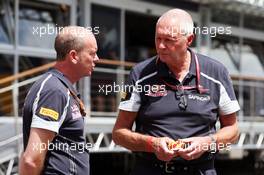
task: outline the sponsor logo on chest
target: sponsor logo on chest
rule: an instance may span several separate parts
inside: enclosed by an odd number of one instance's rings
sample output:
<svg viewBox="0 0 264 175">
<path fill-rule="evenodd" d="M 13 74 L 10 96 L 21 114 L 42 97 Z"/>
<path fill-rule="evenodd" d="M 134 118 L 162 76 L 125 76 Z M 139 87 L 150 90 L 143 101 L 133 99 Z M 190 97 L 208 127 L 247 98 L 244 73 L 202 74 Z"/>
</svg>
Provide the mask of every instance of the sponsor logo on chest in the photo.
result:
<svg viewBox="0 0 264 175">
<path fill-rule="evenodd" d="M 71 105 L 72 119 L 75 119 L 83 117 L 82 116 L 78 107 L 76 104 L 72 104 L 74 105 Z"/>
<path fill-rule="evenodd" d="M 152 85 L 145 94 L 147 96 L 156 97 L 167 96 L 168 93 L 165 87 L 165 85 Z"/>
<path fill-rule="evenodd" d="M 188 99 L 200 101 L 210 101 L 210 96 L 208 95 L 204 96 L 206 95 L 202 96 L 191 94 L 189 94 L 188 97 Z"/>
</svg>

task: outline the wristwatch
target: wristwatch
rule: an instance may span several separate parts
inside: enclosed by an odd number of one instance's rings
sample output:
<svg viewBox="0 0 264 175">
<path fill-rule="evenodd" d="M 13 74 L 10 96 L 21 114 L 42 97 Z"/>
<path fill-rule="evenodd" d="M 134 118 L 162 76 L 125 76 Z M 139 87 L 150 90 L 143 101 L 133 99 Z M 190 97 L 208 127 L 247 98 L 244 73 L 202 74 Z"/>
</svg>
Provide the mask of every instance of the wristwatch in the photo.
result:
<svg viewBox="0 0 264 175">
<path fill-rule="evenodd" d="M 213 136 L 212 134 L 207 135 L 210 137 L 211 141 L 210 145 L 209 146 L 209 152 L 214 153 L 218 152 L 217 151 L 217 144 L 216 140 Z"/>
</svg>

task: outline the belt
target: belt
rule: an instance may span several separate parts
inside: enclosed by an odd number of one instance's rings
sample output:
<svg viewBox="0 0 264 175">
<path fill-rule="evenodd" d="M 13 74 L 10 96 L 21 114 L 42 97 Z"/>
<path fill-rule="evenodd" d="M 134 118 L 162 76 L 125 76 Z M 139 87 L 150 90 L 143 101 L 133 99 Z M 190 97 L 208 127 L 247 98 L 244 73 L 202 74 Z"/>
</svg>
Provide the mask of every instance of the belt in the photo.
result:
<svg viewBox="0 0 264 175">
<path fill-rule="evenodd" d="M 195 160 L 188 161 L 181 158 L 177 158 L 168 162 L 162 161 L 157 159 L 155 155 L 150 153 L 136 153 L 136 157 L 137 163 L 143 164 L 147 166 L 151 166 L 151 167 L 160 169 L 160 170 L 166 174 L 170 174 L 174 173 L 179 174 L 201 174 L 198 172 L 205 170 L 214 169 L 214 156 L 211 156 L 211 153 L 203 155 L 199 159 Z"/>
<path fill-rule="evenodd" d="M 200 172 L 203 171 L 211 169 L 214 169 L 214 161 L 206 162 L 205 164 L 205 162 L 201 164 L 191 164 L 193 165 L 182 164 L 175 162 L 171 161 L 169 162 L 155 163 L 154 165 L 155 167 L 159 167 L 161 170 L 167 174 L 177 173 L 186 174 L 190 175 L 190 174 L 194 175 L 198 174 L 200 175 Z"/>
</svg>

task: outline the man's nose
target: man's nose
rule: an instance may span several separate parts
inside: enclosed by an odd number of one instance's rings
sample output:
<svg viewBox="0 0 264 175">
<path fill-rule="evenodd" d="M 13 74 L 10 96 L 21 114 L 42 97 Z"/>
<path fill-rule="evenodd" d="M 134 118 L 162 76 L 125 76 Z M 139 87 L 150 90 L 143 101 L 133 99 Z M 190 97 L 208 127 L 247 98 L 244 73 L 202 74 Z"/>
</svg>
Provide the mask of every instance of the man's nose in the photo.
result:
<svg viewBox="0 0 264 175">
<path fill-rule="evenodd" d="M 96 62 L 99 61 L 99 58 L 97 54 L 96 54 L 94 58 L 95 63 Z"/>
<path fill-rule="evenodd" d="M 166 48 L 164 43 L 165 42 L 161 41 L 158 43 L 158 48 L 161 49 L 165 49 Z"/>
</svg>

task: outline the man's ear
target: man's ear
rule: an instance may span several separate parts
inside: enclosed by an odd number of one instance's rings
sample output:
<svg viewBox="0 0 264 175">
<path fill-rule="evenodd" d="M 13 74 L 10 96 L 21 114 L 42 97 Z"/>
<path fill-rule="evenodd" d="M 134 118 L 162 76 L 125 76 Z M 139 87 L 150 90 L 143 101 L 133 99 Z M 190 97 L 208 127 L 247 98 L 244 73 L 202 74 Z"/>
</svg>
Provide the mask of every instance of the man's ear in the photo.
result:
<svg viewBox="0 0 264 175">
<path fill-rule="evenodd" d="M 79 57 L 76 50 L 70 50 L 69 54 L 71 62 L 75 64 L 79 61 Z"/>
<path fill-rule="evenodd" d="M 192 43 L 194 38 L 194 34 L 191 34 L 187 36 L 187 45 L 190 46 L 191 46 Z"/>
</svg>

